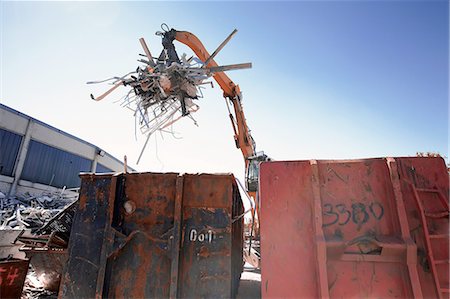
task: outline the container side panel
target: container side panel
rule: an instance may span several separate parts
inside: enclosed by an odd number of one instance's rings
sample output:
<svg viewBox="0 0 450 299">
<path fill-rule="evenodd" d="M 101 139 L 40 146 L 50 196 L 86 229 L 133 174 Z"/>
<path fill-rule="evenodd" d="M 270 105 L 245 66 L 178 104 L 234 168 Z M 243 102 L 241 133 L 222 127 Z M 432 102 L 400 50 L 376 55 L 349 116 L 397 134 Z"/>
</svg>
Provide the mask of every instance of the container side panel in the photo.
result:
<svg viewBox="0 0 450 299">
<path fill-rule="evenodd" d="M 196 297 L 205 298 L 230 298 L 231 282 L 231 215 L 229 210 L 218 208 L 195 208 L 185 207 L 183 214 L 184 223 L 183 226 L 183 233 L 182 254 L 180 258 L 182 272 L 181 273 L 181 298 L 192 298 Z"/>
<path fill-rule="evenodd" d="M 261 242 L 262 296 L 266 298 L 318 298 L 318 289 L 316 262 L 313 214 L 313 197 L 311 183 L 311 177 L 312 173 L 309 161 L 299 162 L 278 162 L 262 163 L 260 171 L 261 219 Z"/>
<path fill-rule="evenodd" d="M 231 298 L 234 298 L 237 294 L 240 282 L 241 274 L 243 271 L 243 258 L 244 238 L 243 233 L 244 217 L 240 218 L 244 212 L 244 209 L 237 185 L 235 183 L 233 186 L 233 210 L 232 217 L 233 221 L 232 226 L 232 254 L 231 258 L 232 266 L 232 291 Z"/>
<path fill-rule="evenodd" d="M 398 212 L 389 169 L 385 159 L 368 159 L 348 161 L 318 161 L 319 191 L 322 214 L 322 230 L 326 240 L 326 269 L 330 298 L 359 298 L 363 297 L 378 298 L 410 297 L 412 293 L 411 283 L 406 262 L 406 246 L 401 232 Z M 260 175 L 261 212 L 262 296 L 269 298 L 289 297 L 302 298 L 319 297 L 317 273 L 325 269 L 320 269 L 317 260 L 312 205 L 314 198 L 311 187 L 314 180 L 309 161 L 262 163 Z"/>
<path fill-rule="evenodd" d="M 379 239 L 385 237 L 396 238 L 400 240 L 401 236 L 396 211 L 393 190 L 391 184 L 389 171 L 384 160 L 379 159 L 372 160 L 340 163 L 334 162 L 323 162 L 319 163 L 324 234 L 327 240 L 338 240 L 347 242 L 362 237 L 369 239 L 374 238 Z"/>
<path fill-rule="evenodd" d="M 399 170 L 401 179 L 412 183 L 419 188 L 436 188 L 442 191 L 448 200 L 449 188 L 449 179 L 447 170 L 444 159 L 437 157 L 411 157 L 409 158 L 397 158 L 395 159 L 399 165 Z"/>
<path fill-rule="evenodd" d="M 125 235 L 126 239 L 116 243 L 120 249 L 113 253 L 108 261 L 109 287 L 108 297 L 125 298 L 164 298 L 169 297 L 171 261 L 169 257 L 169 239 L 173 225 L 175 195 L 177 174 L 161 174 L 144 173 L 140 174 L 125 174 L 119 185 L 118 195 L 116 199 L 113 220 L 113 226 L 116 230 Z"/>
<path fill-rule="evenodd" d="M 70 243 L 70 258 L 60 293 L 61 298 L 92 298 L 101 296 L 107 298 L 167 298 L 172 297 L 195 298 L 230 298 L 236 294 L 238 284 L 232 282 L 238 274 L 233 272 L 232 265 L 238 265 L 238 269 L 242 269 L 242 223 L 232 221 L 232 217 L 243 212 L 242 204 L 232 175 L 185 175 L 181 177 L 177 174 L 133 173 L 115 176 L 111 175 L 83 175 L 80 199 L 80 209 L 75 218 Z M 181 234 L 176 233 L 175 218 L 181 229 Z M 177 211 L 175 215 L 175 199 L 177 203 Z M 175 240 L 181 235 L 180 243 Z M 236 240 L 237 245 L 232 244 Z"/>
<path fill-rule="evenodd" d="M 123 233 L 127 235 L 136 230 L 144 231 L 154 237 L 159 238 L 173 227 L 173 222 L 176 187 L 176 174 L 157 174 L 146 173 L 142 174 L 131 174 L 125 175 L 125 195 L 120 198 L 116 205 L 122 216 L 122 221 L 120 225 Z M 127 213 L 124 209 L 125 202 L 134 210 L 132 213 Z"/>
<path fill-rule="evenodd" d="M 233 196 L 237 195 L 232 191 L 236 184 L 232 175 L 213 175 L 204 174 L 200 175 L 185 175 L 185 181 L 183 197 L 182 249 L 180 255 L 180 298 L 187 298 L 198 297 L 205 298 L 229 298 L 236 292 L 232 290 L 232 220 Z"/>
<path fill-rule="evenodd" d="M 122 248 L 108 259 L 108 266 L 107 270 L 110 275 L 108 281 L 108 293 L 106 297 L 111 298 L 169 298 L 169 280 L 170 260 L 167 254 L 167 243 L 163 241 L 159 242 L 145 233 L 138 231 L 133 233 Z"/>
<path fill-rule="evenodd" d="M 234 177 L 231 175 L 219 175 L 203 174 L 195 175 L 185 174 L 185 187 L 183 205 L 193 207 L 204 207 L 225 208 L 230 209 L 232 204 L 232 191 L 231 187 L 234 183 Z"/>
<path fill-rule="evenodd" d="M 319 166 L 323 224 L 322 228 L 327 241 L 328 253 L 328 264 L 327 268 L 329 283 L 333 288 L 330 292 L 331 298 L 364 297 L 376 297 L 393 298 L 397 296 L 408 297 L 412 294 L 411 286 L 406 265 L 406 249 L 401 232 L 398 213 L 395 202 L 395 197 L 387 163 L 384 159 L 368 159 L 351 161 L 327 161 L 319 162 Z M 395 291 L 391 288 L 396 285 Z"/>
<path fill-rule="evenodd" d="M 420 157 L 413 157 L 409 158 L 395 158 L 399 167 L 399 173 L 401 185 L 411 236 L 417 245 L 417 270 L 423 295 L 427 298 L 437 298 L 438 296 L 427 250 L 424 227 L 421 222 L 419 209 L 416 200 L 414 189 L 415 189 L 426 213 L 435 214 L 445 211 L 448 206 L 449 200 L 449 177 L 445 163 L 442 158 Z M 450 289 L 449 282 L 449 217 L 446 216 L 438 218 L 426 218 L 429 234 L 432 235 L 430 242 L 434 258 L 440 262 L 436 266 L 438 274 L 438 279 L 442 288 Z M 420 190 L 428 190 L 424 192 L 420 192 Z"/>
<path fill-rule="evenodd" d="M 79 200 L 80 202 L 78 211 L 73 221 L 69 246 L 69 259 L 67 263 L 65 274 L 62 279 L 60 293 L 60 298 L 94 298 L 96 293 L 96 287 L 99 270 L 103 265 L 101 265 L 101 252 L 106 236 L 106 229 L 109 224 L 108 216 L 111 177 L 102 177 L 84 176 L 82 181 Z"/>
<path fill-rule="evenodd" d="M 408 298 L 409 287 L 404 282 L 407 271 L 406 266 L 398 263 L 362 262 L 329 261 L 327 266 L 328 270 L 328 275 L 330 298 Z"/>
</svg>

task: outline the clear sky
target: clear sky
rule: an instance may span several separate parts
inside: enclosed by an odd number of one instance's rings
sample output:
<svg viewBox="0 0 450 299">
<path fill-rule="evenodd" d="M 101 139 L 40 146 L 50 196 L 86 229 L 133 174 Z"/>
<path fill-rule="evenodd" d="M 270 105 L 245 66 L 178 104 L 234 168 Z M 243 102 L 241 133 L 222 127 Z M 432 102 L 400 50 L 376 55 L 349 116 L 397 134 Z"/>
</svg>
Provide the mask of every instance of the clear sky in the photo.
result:
<svg viewBox="0 0 450 299">
<path fill-rule="evenodd" d="M 108 86 L 85 85 L 87 81 L 103 79 L 129 72 L 138 66 L 138 53 L 142 53 L 138 39 L 143 36 L 155 56 L 161 51 L 161 39 L 154 34 L 163 22 L 176 29 L 190 31 L 199 37 L 211 53 L 235 27 L 240 31 L 216 58 L 219 64 L 253 62 L 253 69 L 235 71 L 227 73 L 243 90 L 245 114 L 258 148 L 277 160 L 322 159 L 347 159 L 392 156 L 411 156 L 418 152 L 432 151 L 448 156 L 449 40 L 449 1 L 372 1 L 212 2 L 15 2 L 1 1 L 1 103 L 9 106 L 99 146 L 119 158 L 126 154 L 131 165 L 142 171 L 213 172 L 232 172 L 243 179 L 244 166 L 240 151 L 235 148 L 225 103 L 218 85 L 205 91 L 205 98 L 198 100 L 200 110 L 195 115 L 199 128 L 186 118 L 175 125 L 176 135 L 154 135 L 140 164 L 134 165 L 143 144 L 142 136 L 135 140 L 134 119 L 131 112 L 118 106 L 119 92 L 98 103 L 89 99 L 90 92 L 98 94 Z M 193 52 L 176 43 L 179 54 Z"/>
</svg>

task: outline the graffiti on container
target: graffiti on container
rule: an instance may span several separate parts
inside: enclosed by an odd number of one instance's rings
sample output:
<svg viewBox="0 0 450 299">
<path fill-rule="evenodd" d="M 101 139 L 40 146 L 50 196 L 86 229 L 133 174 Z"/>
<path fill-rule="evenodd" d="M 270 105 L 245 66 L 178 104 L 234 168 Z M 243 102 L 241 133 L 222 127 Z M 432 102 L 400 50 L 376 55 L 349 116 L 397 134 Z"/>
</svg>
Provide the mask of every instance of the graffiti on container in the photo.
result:
<svg viewBox="0 0 450 299">
<path fill-rule="evenodd" d="M 351 221 L 355 224 L 360 225 L 364 224 L 369 221 L 369 219 L 373 217 L 374 219 L 379 220 L 383 217 L 384 213 L 384 209 L 381 203 L 377 202 L 373 202 L 368 205 L 359 202 L 351 204 L 351 209 L 348 209 L 345 204 L 342 203 L 334 205 L 328 203 L 324 204 L 323 213 L 324 218 L 329 221 L 323 223 L 323 227 L 331 226 L 337 223 L 337 224 L 342 226 L 347 224 Z"/>
<path fill-rule="evenodd" d="M 205 233 L 198 232 L 196 229 L 191 229 L 190 233 L 189 234 L 189 240 L 192 242 L 197 242 L 195 241 L 203 242 L 207 242 L 211 243 L 214 237 L 213 231 L 211 230 L 209 230 Z"/>
<path fill-rule="evenodd" d="M 20 269 L 13 266 L 8 266 L 10 267 L 0 267 L 0 286 L 9 286 L 13 285 L 15 281 L 19 276 Z"/>
</svg>

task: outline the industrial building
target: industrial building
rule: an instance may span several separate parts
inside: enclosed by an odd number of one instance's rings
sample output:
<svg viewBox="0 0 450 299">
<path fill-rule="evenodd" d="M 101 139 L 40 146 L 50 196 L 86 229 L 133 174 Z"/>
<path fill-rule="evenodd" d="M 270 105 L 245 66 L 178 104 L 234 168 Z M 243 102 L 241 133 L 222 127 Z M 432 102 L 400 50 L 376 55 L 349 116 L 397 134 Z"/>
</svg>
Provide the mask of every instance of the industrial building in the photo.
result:
<svg viewBox="0 0 450 299">
<path fill-rule="evenodd" d="M 33 193 L 43 190 L 51 191 L 62 188 L 76 188 L 80 186 L 79 172 L 95 172 L 99 173 L 123 171 L 124 167 L 122 162 L 97 146 L 58 129 L 52 126 L 0 103 L 0 191 L 11 195 L 28 192 Z"/>
</svg>

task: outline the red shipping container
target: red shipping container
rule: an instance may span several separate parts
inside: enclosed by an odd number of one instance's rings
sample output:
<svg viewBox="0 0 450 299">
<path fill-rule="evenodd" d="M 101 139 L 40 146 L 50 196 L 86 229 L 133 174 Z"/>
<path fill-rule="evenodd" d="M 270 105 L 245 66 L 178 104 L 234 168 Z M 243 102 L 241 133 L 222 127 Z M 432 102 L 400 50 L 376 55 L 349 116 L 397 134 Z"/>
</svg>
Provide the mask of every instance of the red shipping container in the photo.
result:
<svg viewBox="0 0 450 299">
<path fill-rule="evenodd" d="M 341 161 L 299 161 L 262 163 L 260 171 L 262 296 L 266 298 L 403 298 L 449 298 L 449 176 L 444 160 L 440 158 L 388 158 Z"/>
</svg>

